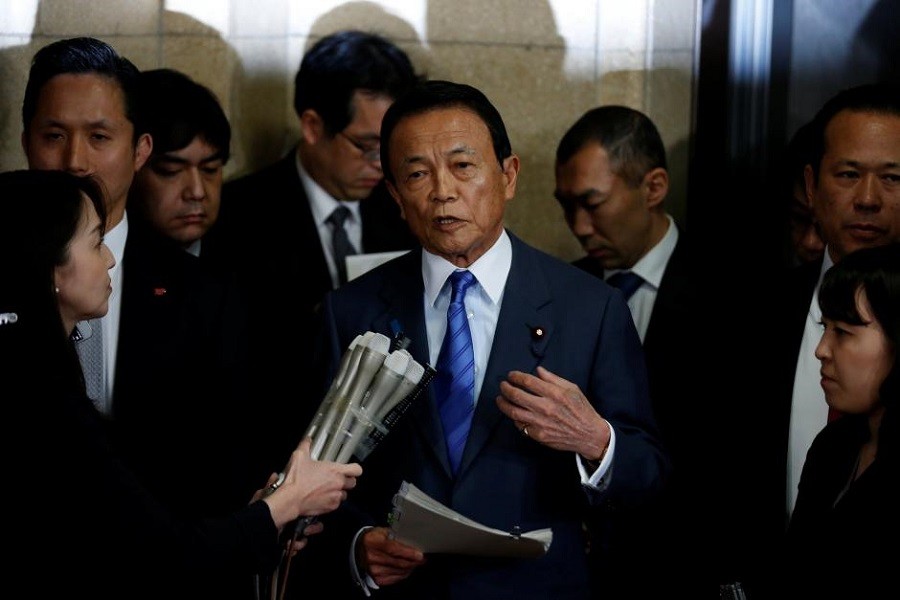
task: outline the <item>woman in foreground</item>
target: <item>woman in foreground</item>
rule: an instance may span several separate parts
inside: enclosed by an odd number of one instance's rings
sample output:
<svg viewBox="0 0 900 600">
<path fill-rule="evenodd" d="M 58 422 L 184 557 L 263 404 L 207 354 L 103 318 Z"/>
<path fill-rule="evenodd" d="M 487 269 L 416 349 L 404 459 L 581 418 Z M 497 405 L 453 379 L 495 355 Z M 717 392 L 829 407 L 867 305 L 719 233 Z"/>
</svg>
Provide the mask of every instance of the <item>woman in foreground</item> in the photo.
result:
<svg viewBox="0 0 900 600">
<path fill-rule="evenodd" d="M 337 508 L 362 472 L 359 465 L 312 461 L 306 440 L 292 453 L 280 485 L 257 493 L 247 507 L 227 517 L 184 523 L 162 508 L 121 461 L 107 440 L 106 424 L 85 393 L 84 378 L 72 338 L 79 321 L 106 314 L 110 289 L 109 269 L 114 258 L 103 243 L 104 206 L 102 192 L 95 180 L 57 171 L 15 171 L 0 174 L 0 393 L 4 414 L 4 465 L 9 525 L 5 541 L 14 558 L 4 561 L 7 572 L 39 598 L 63 592 L 69 598 L 83 592 L 94 598 L 203 597 L 204 587 L 222 573 L 268 573 L 277 563 L 282 549 L 280 531 L 299 517 L 325 514 Z M 306 534 L 319 533 L 322 525 L 313 525 Z M 204 485 L 202 472 L 197 474 L 197 486 Z"/>
</svg>

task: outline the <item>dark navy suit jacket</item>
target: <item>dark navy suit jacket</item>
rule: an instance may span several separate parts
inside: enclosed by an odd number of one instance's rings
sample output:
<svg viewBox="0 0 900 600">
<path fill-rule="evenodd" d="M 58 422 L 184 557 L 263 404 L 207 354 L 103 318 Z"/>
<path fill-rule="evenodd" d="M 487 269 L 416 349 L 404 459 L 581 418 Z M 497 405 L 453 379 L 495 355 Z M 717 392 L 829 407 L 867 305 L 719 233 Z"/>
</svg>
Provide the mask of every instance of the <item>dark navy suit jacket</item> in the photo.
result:
<svg viewBox="0 0 900 600">
<path fill-rule="evenodd" d="M 650 407 L 645 366 L 637 333 L 621 295 L 603 282 L 529 246 L 511 234 L 513 257 L 481 392 L 457 477 L 451 475 L 440 421 L 432 394 L 422 397 L 366 461 L 359 487 L 351 496 L 353 505 L 371 519 L 370 524 L 384 524 L 394 494 L 404 480 L 469 518 L 500 530 L 553 528 L 553 542 L 547 555 L 534 560 L 494 559 L 434 555 L 406 581 L 379 591 L 379 596 L 419 598 L 588 598 L 590 582 L 582 523 L 588 511 L 610 511 L 647 497 L 659 489 L 670 467 L 660 444 Z M 588 492 L 581 484 L 574 454 L 551 449 L 523 436 L 495 404 L 501 382 L 512 369 L 532 373 L 540 365 L 577 385 L 615 430 L 617 436 L 611 482 L 605 493 Z M 429 361 L 424 315 L 421 252 L 416 250 L 373 271 L 328 295 L 324 303 L 324 327 L 330 375 L 355 336 L 368 330 L 390 335 L 396 323 L 412 341 L 409 349 L 415 359 L 423 364 Z M 346 544 L 336 560 L 348 555 Z"/>
<path fill-rule="evenodd" d="M 202 268 L 197 260 L 175 245 L 145 230 L 137 220 L 130 223 L 123 261 L 123 283 L 111 432 L 127 460 L 155 495 L 176 514 L 187 516 L 227 514 L 245 505 L 254 491 L 263 485 L 268 474 L 251 474 L 247 463 L 246 432 L 242 431 L 248 409 L 244 387 L 244 353 L 243 308 L 235 289 Z"/>
<path fill-rule="evenodd" d="M 709 566 L 709 554 L 719 550 L 713 546 L 707 512 L 697 501 L 697 497 L 710 497 L 709 456 L 711 452 L 708 425 L 715 401 L 720 397 L 720 391 L 709 384 L 707 353 L 722 351 L 704 343 L 705 329 L 712 324 L 702 311 L 703 305 L 697 289 L 689 238 L 681 231 L 676 245 L 666 264 L 658 289 L 643 344 L 648 373 L 651 402 L 663 442 L 672 459 L 673 475 L 664 493 L 653 504 L 618 513 L 606 519 L 592 557 L 605 574 L 596 596 L 603 599 L 631 598 L 638 594 L 649 598 L 678 592 L 692 597 L 717 591 L 717 577 Z M 594 258 L 585 257 L 572 264 L 603 279 L 603 269 Z"/>
<path fill-rule="evenodd" d="M 202 267 L 199 261 L 174 243 L 151 232 L 139 219 L 131 219 L 124 253 L 121 309 L 111 419 L 105 421 L 115 450 L 154 500 L 178 521 L 212 517 L 226 517 L 246 506 L 254 492 L 264 485 L 271 470 L 259 469 L 252 441 L 253 399 L 246 394 L 244 312 L 235 287 Z M 203 591 L 222 599 L 241 597 L 238 588 L 251 592 L 252 572 L 234 567 L 222 569 L 215 577 L 208 577 Z"/>
</svg>

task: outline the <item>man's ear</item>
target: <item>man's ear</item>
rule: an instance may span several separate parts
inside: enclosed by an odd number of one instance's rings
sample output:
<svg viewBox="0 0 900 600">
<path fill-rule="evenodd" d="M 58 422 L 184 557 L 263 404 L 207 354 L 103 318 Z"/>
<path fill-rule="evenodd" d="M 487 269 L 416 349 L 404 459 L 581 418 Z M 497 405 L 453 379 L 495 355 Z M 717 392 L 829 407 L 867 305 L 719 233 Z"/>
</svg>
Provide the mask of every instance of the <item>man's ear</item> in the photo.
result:
<svg viewBox="0 0 900 600">
<path fill-rule="evenodd" d="M 314 109 L 306 109 L 300 116 L 300 130 L 303 140 L 309 145 L 313 145 L 325 137 L 325 130 L 324 123 L 322 119 Z"/>
<path fill-rule="evenodd" d="M 815 174 L 811 165 L 807 164 L 804 168 L 804 172 L 805 192 L 808 206 L 813 210 L 816 185 L 816 179 Z"/>
<path fill-rule="evenodd" d="M 400 209 L 401 217 L 406 221 L 406 217 L 403 202 L 402 204 L 401 197 L 393 183 L 387 179 L 385 179 L 384 182 L 387 189 L 391 196 L 394 200 Z"/>
<path fill-rule="evenodd" d="M 144 133 L 138 138 L 134 154 L 134 171 L 135 173 L 141 169 L 152 153 L 153 143 L 151 135 L 147 133 Z"/>
<path fill-rule="evenodd" d="M 517 184 L 517 177 L 520 167 L 520 159 L 516 154 L 512 154 L 502 161 L 502 171 L 506 179 L 505 186 L 506 193 L 505 196 L 506 201 L 512 200 L 515 195 Z"/>
<path fill-rule="evenodd" d="M 643 185 L 646 186 L 647 194 L 646 202 L 648 208 L 652 208 L 661 204 L 667 195 L 669 187 L 669 180 L 667 170 L 661 167 L 657 167 L 648 172 L 644 177 Z"/>
</svg>

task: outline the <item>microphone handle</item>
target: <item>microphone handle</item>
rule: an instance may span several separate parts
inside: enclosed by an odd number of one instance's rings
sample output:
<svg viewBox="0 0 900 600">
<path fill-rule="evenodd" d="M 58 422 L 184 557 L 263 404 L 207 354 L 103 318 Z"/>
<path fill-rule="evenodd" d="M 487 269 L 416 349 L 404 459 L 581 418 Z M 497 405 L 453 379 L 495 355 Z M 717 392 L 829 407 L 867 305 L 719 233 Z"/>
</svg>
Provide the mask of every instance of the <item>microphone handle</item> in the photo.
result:
<svg viewBox="0 0 900 600">
<path fill-rule="evenodd" d="M 296 541 L 305 537 L 303 531 L 309 526 L 317 522 L 319 518 L 316 516 L 306 516 L 308 517 L 303 517 L 297 520 L 294 532 L 292 541 Z"/>
</svg>

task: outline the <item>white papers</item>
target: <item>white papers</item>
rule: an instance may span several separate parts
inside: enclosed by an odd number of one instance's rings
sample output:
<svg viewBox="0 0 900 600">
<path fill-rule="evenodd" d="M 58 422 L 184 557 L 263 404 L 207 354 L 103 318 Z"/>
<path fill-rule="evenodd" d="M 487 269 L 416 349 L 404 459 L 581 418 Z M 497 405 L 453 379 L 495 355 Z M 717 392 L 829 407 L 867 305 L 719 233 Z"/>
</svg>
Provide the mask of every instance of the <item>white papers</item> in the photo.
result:
<svg viewBox="0 0 900 600">
<path fill-rule="evenodd" d="M 403 251 L 398 251 L 350 255 L 346 257 L 347 279 L 349 281 L 382 264 L 392 259 L 402 255 L 408 252 L 408 249 Z"/>
<path fill-rule="evenodd" d="M 391 535 L 399 541 L 416 547 L 426 553 L 452 553 L 479 556 L 521 558 L 536 558 L 546 553 L 552 541 L 552 530 L 548 528 L 526 532 L 508 532 L 488 527 L 469 519 L 441 504 L 408 482 L 404 482 L 394 498 L 394 508 L 390 518 Z"/>
</svg>

